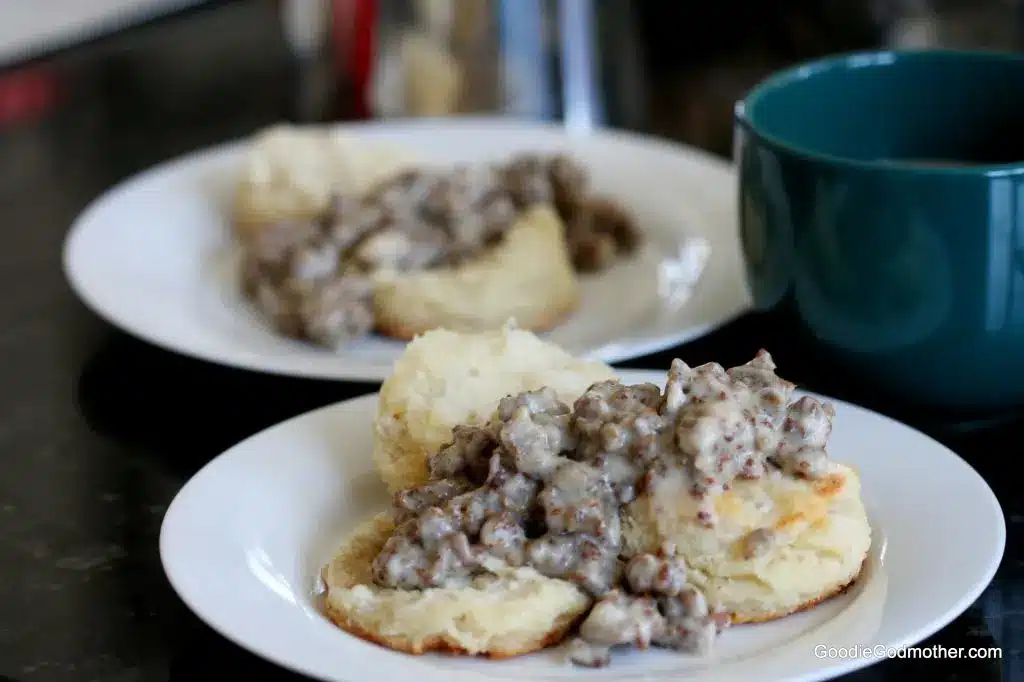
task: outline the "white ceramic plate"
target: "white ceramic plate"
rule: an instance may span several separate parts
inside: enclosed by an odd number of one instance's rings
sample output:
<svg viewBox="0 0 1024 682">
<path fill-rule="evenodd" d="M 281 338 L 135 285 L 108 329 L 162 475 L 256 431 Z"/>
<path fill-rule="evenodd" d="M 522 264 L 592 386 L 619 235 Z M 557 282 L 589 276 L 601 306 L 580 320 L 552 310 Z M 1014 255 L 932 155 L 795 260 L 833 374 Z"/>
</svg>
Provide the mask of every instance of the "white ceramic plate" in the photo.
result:
<svg viewBox="0 0 1024 682">
<path fill-rule="evenodd" d="M 920 433 L 887 418 L 848 404 L 838 403 L 830 455 L 858 467 L 875 536 L 867 571 L 850 591 L 807 612 L 768 624 L 737 627 L 724 632 L 712 660 L 695 660 L 666 651 L 628 652 L 614 657 L 610 667 L 595 671 L 568 667 L 557 649 L 501 662 L 429 655 L 418 657 L 392 652 L 351 636 L 330 624 L 318 611 L 315 594 L 316 576 L 343 538 L 364 518 L 387 507 L 388 497 L 371 464 L 371 423 L 377 396 L 367 396 L 295 417 L 248 439 L 209 463 L 182 489 L 166 513 L 160 539 L 162 562 L 172 585 L 191 609 L 225 637 L 280 665 L 324 680 L 356 682 L 361 679 L 419 680 L 425 682 L 469 682 L 560 679 L 665 680 L 804 682 L 827 679 L 873 663 L 872 656 L 827 658 L 828 647 L 897 648 L 918 642 L 945 625 L 974 601 L 993 577 L 1004 550 L 1005 524 L 997 499 L 977 473 L 951 451 Z M 665 382 L 663 373 L 622 372 L 623 380 Z"/>
<path fill-rule="evenodd" d="M 22 0 L 0 0 L 0 15 L 5 19 L 0 25 L 0 61 L 11 63 L 75 45 L 85 41 L 137 25 L 151 19 L 171 14 L 197 4 L 200 0 L 92 0 L 85 2 L 78 0 L 48 0 L 42 3 L 29 3 Z"/>
<path fill-rule="evenodd" d="M 427 159 L 443 161 L 499 159 L 520 151 L 566 150 L 588 165 L 598 189 L 627 203 L 649 235 L 642 253 L 604 273 L 585 278 L 581 308 L 549 336 L 573 354 L 613 362 L 661 350 L 705 334 L 748 309 L 748 301 L 735 217 L 735 179 L 730 165 L 698 151 L 654 139 L 615 132 L 573 138 L 556 126 L 485 119 L 348 125 L 357 135 L 389 139 L 414 149 Z M 185 157 L 138 175 L 99 198 L 78 218 L 65 241 L 64 270 L 78 296 L 99 315 L 123 329 L 158 346 L 217 363 L 272 373 L 328 379 L 383 380 L 403 348 L 403 343 L 371 336 L 336 353 L 278 336 L 266 326 L 238 291 L 233 252 L 226 216 L 244 146 L 238 143 Z M 710 257 L 693 287 L 693 268 L 678 254 L 689 237 L 710 246 Z"/>
</svg>

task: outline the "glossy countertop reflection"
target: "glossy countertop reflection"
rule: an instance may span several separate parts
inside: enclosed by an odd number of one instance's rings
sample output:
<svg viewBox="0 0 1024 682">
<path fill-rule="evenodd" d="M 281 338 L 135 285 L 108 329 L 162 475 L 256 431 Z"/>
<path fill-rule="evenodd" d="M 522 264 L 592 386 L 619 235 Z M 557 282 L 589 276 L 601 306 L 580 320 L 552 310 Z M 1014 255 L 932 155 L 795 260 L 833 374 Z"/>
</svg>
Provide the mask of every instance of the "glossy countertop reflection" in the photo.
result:
<svg viewBox="0 0 1024 682">
<path fill-rule="evenodd" d="M 49 109 L 34 118 L 0 120 L 0 225 L 9 237 L 0 252 L 0 350 L 0 464 L 0 677 L 27 682 L 117 682 L 222 679 L 299 679 L 231 645 L 192 616 L 172 592 L 160 568 L 156 542 L 162 515 L 177 490 L 204 462 L 249 434 L 303 411 L 374 390 L 372 385 L 291 380 L 221 368 L 167 353 L 122 334 L 94 317 L 74 298 L 60 270 L 60 250 L 66 229 L 90 200 L 119 180 L 175 155 L 245 135 L 275 121 L 336 119 L 352 115 L 352 91 L 329 59 L 295 63 L 282 39 L 273 2 L 226 2 L 133 30 L 28 65 L 56 92 Z M 732 106 L 748 87 L 776 68 L 824 53 L 882 46 L 950 45 L 1014 49 L 1019 43 L 1020 8 L 1010 2 L 872 2 L 791 0 L 754 3 L 720 1 L 713 3 L 648 2 L 637 17 L 646 63 L 643 115 L 630 125 L 729 155 Z M 995 582 L 965 614 L 928 641 L 949 646 L 1001 646 L 1003 660 L 890 661 L 848 677 L 861 682 L 923 676 L 938 682 L 1024 680 L 1024 508 L 1005 444 L 1024 434 L 1024 419 L 1008 419 L 998 427 L 966 435 L 944 431 L 937 421 L 923 414 L 914 424 L 938 436 L 965 457 L 990 482 L 1004 506 L 1008 524 L 1008 551 Z M 631 367 L 664 368 L 675 355 L 693 364 L 712 360 L 738 364 L 766 346 L 803 386 L 894 414 L 896 408 L 851 392 L 843 377 L 824 374 L 786 331 L 750 314 L 710 336 L 669 352 L 627 363 Z"/>
</svg>

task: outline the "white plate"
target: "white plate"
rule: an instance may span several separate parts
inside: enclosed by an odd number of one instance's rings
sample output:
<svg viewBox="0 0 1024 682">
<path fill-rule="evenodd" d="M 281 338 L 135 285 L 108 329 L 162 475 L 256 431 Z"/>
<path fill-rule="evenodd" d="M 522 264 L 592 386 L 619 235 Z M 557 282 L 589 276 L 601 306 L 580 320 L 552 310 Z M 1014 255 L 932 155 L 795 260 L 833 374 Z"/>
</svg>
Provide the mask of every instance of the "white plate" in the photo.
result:
<svg viewBox="0 0 1024 682">
<path fill-rule="evenodd" d="M 134 26 L 151 19 L 169 15 L 197 4 L 200 0 L 91 0 L 87 2 L 80 0 L 50 0 L 40 3 L 30 3 L 23 0 L 0 0 L 0 14 L 5 20 L 0 24 L 0 61 L 11 63 L 75 45 L 85 41 Z"/>
<path fill-rule="evenodd" d="M 1005 526 L 998 500 L 978 474 L 948 449 L 911 428 L 858 407 L 838 402 L 830 455 L 858 467 L 875 536 L 866 575 L 850 591 L 807 612 L 768 624 L 735 627 L 722 635 L 715 660 L 697 661 L 666 651 L 633 652 L 615 656 L 610 667 L 593 672 L 562 665 L 557 650 L 501 662 L 429 655 L 418 657 L 392 652 L 351 636 L 330 624 L 318 611 L 314 593 L 317 574 L 343 538 L 363 518 L 385 508 L 389 499 L 371 464 L 370 424 L 377 396 L 367 396 L 298 416 L 249 438 L 209 463 L 182 489 L 166 513 L 160 539 L 161 559 L 172 586 L 192 610 L 228 639 L 280 665 L 324 680 L 356 682 L 361 679 L 419 680 L 425 682 L 469 682 L 554 679 L 665 680 L 805 682 L 827 679 L 871 664 L 877 657 L 826 658 L 819 647 L 904 647 L 926 638 L 968 607 L 992 579 L 1004 550 Z M 663 373 L 622 372 L 624 380 L 665 382 Z"/>
<path fill-rule="evenodd" d="M 487 119 L 343 125 L 357 135 L 394 140 L 435 161 L 498 159 L 523 150 L 567 150 L 589 166 L 597 188 L 626 202 L 650 236 L 641 254 L 600 275 L 585 278 L 581 308 L 549 337 L 574 354 L 613 362 L 661 350 L 705 334 L 748 309 L 748 299 L 735 218 L 735 179 L 730 165 L 698 151 L 651 138 L 612 132 L 573 138 L 556 126 Z M 86 209 L 71 229 L 65 245 L 63 266 L 74 290 L 89 307 L 115 325 L 158 346 L 217 363 L 272 373 L 328 379 L 380 380 L 386 377 L 404 344 L 371 336 L 336 353 L 278 336 L 266 326 L 239 293 L 227 221 L 228 207 L 244 146 L 240 142 L 191 155 L 148 171 L 110 190 Z M 704 239 L 711 250 L 704 272 L 693 288 L 676 256 L 687 237 Z"/>
</svg>

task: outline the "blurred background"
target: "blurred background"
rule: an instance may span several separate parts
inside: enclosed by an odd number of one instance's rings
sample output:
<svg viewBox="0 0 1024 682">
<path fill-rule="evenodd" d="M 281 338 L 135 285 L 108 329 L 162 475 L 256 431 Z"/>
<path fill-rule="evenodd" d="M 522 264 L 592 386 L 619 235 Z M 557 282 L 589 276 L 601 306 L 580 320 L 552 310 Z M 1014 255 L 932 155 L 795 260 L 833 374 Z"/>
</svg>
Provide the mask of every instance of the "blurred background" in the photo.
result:
<svg viewBox="0 0 1024 682">
<path fill-rule="evenodd" d="M 19 187 L 38 186 L 42 176 L 53 178 L 54 202 L 69 192 L 72 205 L 132 171 L 179 152 L 246 133 L 276 120 L 334 120 L 366 117 L 495 113 L 542 118 L 564 118 L 576 125 L 600 124 L 641 130 L 683 141 L 727 157 L 731 149 L 731 106 L 753 83 L 782 66 L 824 54 L 881 46 L 1017 48 L 1022 33 L 1021 3 L 1009 0 L 722 0 L 698 2 L 606 0 L 55 0 L 0 0 L 0 192 L 16 198 Z"/>
</svg>

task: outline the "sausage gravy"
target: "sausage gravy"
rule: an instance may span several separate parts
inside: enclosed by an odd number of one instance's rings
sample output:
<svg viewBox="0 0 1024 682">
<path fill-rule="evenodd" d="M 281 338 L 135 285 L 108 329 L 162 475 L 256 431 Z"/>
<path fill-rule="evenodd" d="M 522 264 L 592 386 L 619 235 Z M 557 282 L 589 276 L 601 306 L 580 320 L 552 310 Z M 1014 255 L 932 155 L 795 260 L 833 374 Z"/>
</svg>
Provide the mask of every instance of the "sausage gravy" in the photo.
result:
<svg viewBox="0 0 1024 682">
<path fill-rule="evenodd" d="M 682 492 L 698 500 L 697 520 L 712 528 L 716 521 L 711 500 L 737 479 L 770 476 L 819 477 L 828 471 L 826 448 L 834 412 L 831 406 L 806 396 L 792 401 L 794 385 L 777 377 L 771 355 L 761 350 L 750 363 L 727 370 L 715 362 L 692 368 L 678 359 L 673 361 L 665 389 L 652 384 L 626 385 L 613 380 L 595 383 L 569 408 L 547 388 L 504 397 L 486 425 L 455 427 L 451 441 L 429 459 L 431 480 L 398 493 L 393 501 L 400 524 L 373 563 L 373 579 L 381 586 L 408 590 L 462 585 L 486 570 L 485 563 L 496 559 L 513 566 L 529 566 L 545 576 L 573 581 L 596 599 L 570 648 L 570 658 L 579 665 L 605 666 L 612 646 L 631 644 L 643 648 L 653 645 L 689 652 L 706 652 L 727 621 L 687 579 L 687 568 L 668 546 L 658 553 L 622 558 L 620 508 L 667 478 L 688 482 Z M 771 549 L 772 531 L 753 531 L 744 541 L 744 551 L 751 557 Z"/>
</svg>

